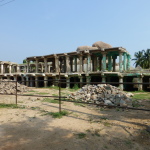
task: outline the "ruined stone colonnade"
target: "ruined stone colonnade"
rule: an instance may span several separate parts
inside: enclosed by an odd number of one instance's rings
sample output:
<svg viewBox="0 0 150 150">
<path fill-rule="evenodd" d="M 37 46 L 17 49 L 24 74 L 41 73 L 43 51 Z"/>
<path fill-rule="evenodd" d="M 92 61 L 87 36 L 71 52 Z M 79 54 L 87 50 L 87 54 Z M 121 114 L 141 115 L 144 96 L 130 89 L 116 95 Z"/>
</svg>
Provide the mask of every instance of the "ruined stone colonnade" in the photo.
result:
<svg viewBox="0 0 150 150">
<path fill-rule="evenodd" d="M 67 83 L 62 84 L 62 86 L 68 88 L 73 87 L 76 82 L 121 82 L 119 83 L 127 82 L 131 82 L 134 77 L 138 78 L 140 82 L 143 81 L 144 74 L 132 73 L 128 73 L 130 70 L 130 55 L 125 48 L 119 47 L 112 47 L 108 44 L 101 42 L 95 43 L 91 46 L 82 46 L 78 47 L 76 51 L 67 53 L 52 54 L 48 55 L 40 56 L 26 57 L 26 63 L 18 65 L 14 63 L 8 62 L 0 62 L 0 79 L 11 79 L 19 81 L 28 86 L 35 87 L 46 87 L 56 85 L 52 80 L 58 80 L 59 75 L 59 71 L 62 80 L 63 78 Z M 119 84 L 121 85 L 115 85 L 125 90 L 129 88 L 129 85 Z M 138 89 L 140 90 L 144 87 L 139 85 Z M 82 86 L 82 83 L 77 85 Z M 67 82 L 74 82 L 70 83 Z"/>
</svg>

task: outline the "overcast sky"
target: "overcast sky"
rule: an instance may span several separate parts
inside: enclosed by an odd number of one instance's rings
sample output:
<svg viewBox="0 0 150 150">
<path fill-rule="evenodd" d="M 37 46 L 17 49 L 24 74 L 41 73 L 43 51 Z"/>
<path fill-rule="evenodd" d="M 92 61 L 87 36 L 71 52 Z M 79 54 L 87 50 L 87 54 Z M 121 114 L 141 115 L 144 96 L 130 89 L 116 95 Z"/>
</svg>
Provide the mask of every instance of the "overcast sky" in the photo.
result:
<svg viewBox="0 0 150 150">
<path fill-rule="evenodd" d="M 133 58 L 135 52 L 145 49 L 150 48 L 150 0 L 12 0 L 0 0 L 0 60 L 5 61 L 10 61 L 20 63 L 27 57 L 34 56 L 48 55 L 49 54 L 67 52 L 75 51 L 78 46 L 86 45 L 91 46 L 94 42 L 98 41 L 102 41 L 108 43 L 114 47 L 122 47 L 126 48 Z"/>
</svg>

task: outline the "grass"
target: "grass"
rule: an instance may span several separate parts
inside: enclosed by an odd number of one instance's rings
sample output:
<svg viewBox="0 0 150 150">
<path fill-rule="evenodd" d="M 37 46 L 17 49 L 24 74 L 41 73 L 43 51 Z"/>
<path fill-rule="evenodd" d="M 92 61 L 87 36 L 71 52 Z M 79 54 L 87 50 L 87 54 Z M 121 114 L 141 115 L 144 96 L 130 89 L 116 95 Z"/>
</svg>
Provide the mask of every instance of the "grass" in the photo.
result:
<svg viewBox="0 0 150 150">
<path fill-rule="evenodd" d="M 145 99 L 150 100 L 150 92 L 140 91 L 133 91 L 135 92 L 130 92 L 134 94 L 135 95 L 131 98 L 134 99 Z"/>
<path fill-rule="evenodd" d="M 59 100 L 55 100 L 50 98 L 44 98 L 43 101 L 46 102 L 59 104 Z M 62 102 L 61 103 L 62 105 Z"/>
<path fill-rule="evenodd" d="M 86 137 L 86 134 L 82 132 L 80 133 L 77 134 L 77 135 L 79 139 L 82 139 Z"/>
<path fill-rule="evenodd" d="M 39 92 L 41 93 L 35 93 L 41 95 L 46 95 L 50 93 Z"/>
<path fill-rule="evenodd" d="M 59 118 L 59 119 L 63 117 L 64 116 L 66 116 L 70 113 L 68 111 L 64 110 L 60 112 L 48 112 L 43 115 L 50 115 L 54 118 Z"/>
<path fill-rule="evenodd" d="M 8 104 L 0 103 L 0 108 L 17 108 L 19 107 L 15 104 Z"/>
<path fill-rule="evenodd" d="M 27 92 L 37 92 L 33 90 L 29 91 Z"/>
</svg>

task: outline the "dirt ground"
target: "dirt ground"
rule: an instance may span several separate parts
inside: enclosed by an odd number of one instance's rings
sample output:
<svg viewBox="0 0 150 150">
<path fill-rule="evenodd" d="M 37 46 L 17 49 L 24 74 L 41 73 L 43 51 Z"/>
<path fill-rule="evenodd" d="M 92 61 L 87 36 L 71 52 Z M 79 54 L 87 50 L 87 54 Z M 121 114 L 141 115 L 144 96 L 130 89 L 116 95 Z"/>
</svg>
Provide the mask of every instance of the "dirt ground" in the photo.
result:
<svg viewBox="0 0 150 150">
<path fill-rule="evenodd" d="M 150 150 L 150 133 L 146 130 L 148 126 L 150 126 L 150 111 L 129 110 L 102 108 L 94 106 L 75 105 L 74 103 L 62 102 L 62 110 L 66 110 L 69 112 L 69 116 L 64 116 L 61 118 L 54 118 L 50 115 L 44 115 L 48 112 L 58 112 L 59 108 L 59 105 L 54 103 L 44 102 L 42 97 L 18 96 L 18 104 L 19 108 L 0 108 L 0 150 L 108 150 L 126 150 L 130 149 L 135 150 Z M 52 89 L 39 89 L 31 88 L 30 94 L 51 95 L 57 95 L 59 91 Z M 0 95 L 0 103 L 6 103 L 10 104 L 15 103 L 15 96 L 5 96 Z M 140 100 L 140 107 L 150 109 L 150 100 Z M 65 95 L 70 94 L 66 89 L 61 92 Z"/>
</svg>

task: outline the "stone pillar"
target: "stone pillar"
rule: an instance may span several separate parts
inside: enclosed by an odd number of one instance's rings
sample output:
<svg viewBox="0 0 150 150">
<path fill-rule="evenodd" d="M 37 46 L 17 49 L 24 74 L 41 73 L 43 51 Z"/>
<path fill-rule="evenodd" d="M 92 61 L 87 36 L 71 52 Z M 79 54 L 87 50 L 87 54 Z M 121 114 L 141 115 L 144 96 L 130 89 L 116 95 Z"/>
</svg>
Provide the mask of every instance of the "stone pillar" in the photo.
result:
<svg viewBox="0 0 150 150">
<path fill-rule="evenodd" d="M 27 73 L 29 73 L 29 60 L 27 60 Z"/>
<path fill-rule="evenodd" d="M 87 58 L 87 72 L 90 72 L 91 70 L 91 57 L 90 53 L 88 53 Z"/>
<path fill-rule="evenodd" d="M 25 85 L 25 81 L 23 76 L 21 76 L 21 81 L 23 85 Z"/>
<path fill-rule="evenodd" d="M 47 76 L 44 76 L 44 87 L 47 87 L 48 83 L 48 80 L 47 82 L 48 78 Z"/>
<path fill-rule="evenodd" d="M 97 56 L 94 56 L 93 59 L 93 71 L 97 71 L 98 68 L 97 63 Z"/>
<path fill-rule="evenodd" d="M 104 75 L 102 75 L 102 83 L 106 83 L 106 76 Z"/>
<path fill-rule="evenodd" d="M 57 56 L 55 56 L 55 72 L 58 73 L 59 71 L 59 57 Z"/>
<path fill-rule="evenodd" d="M 48 71 L 47 58 L 44 58 L 44 66 L 45 70 L 44 73 L 47 73 Z"/>
<path fill-rule="evenodd" d="M 81 53 L 79 56 L 80 64 L 79 63 L 80 66 L 80 70 L 79 68 L 81 74 L 83 71 L 83 55 Z"/>
<path fill-rule="evenodd" d="M 112 71 L 112 62 L 111 55 L 109 55 L 108 58 L 108 71 Z"/>
<path fill-rule="evenodd" d="M 116 58 L 118 57 L 114 56 L 112 57 L 113 59 L 113 72 L 117 71 L 116 70 Z"/>
<path fill-rule="evenodd" d="M 119 83 L 123 83 L 123 77 L 121 76 L 119 76 Z M 123 89 L 123 84 L 119 84 L 119 87 L 122 91 Z"/>
<path fill-rule="evenodd" d="M 38 85 L 38 78 L 39 77 L 35 76 L 35 86 L 37 89 Z"/>
<path fill-rule="evenodd" d="M 26 76 L 26 86 L 29 86 L 29 78 L 30 77 Z"/>
<path fill-rule="evenodd" d="M 130 70 L 130 58 L 131 58 L 129 54 L 127 56 L 127 70 Z"/>
<path fill-rule="evenodd" d="M 21 72 L 20 71 L 19 65 L 16 66 L 17 70 L 17 73 Z"/>
<path fill-rule="evenodd" d="M 75 67 L 75 72 L 77 72 L 77 56 L 75 56 L 74 59 L 74 67 L 75 65 L 74 69 Z"/>
<path fill-rule="evenodd" d="M 80 82 L 80 89 L 83 85 L 83 82 L 82 84 L 83 80 L 83 77 L 81 76 L 79 76 Z"/>
<path fill-rule="evenodd" d="M 70 88 L 70 77 L 67 77 L 66 80 L 67 84 L 66 82 L 66 87 L 67 89 Z"/>
<path fill-rule="evenodd" d="M 38 59 L 36 59 L 36 65 L 35 63 L 36 69 L 36 73 L 38 73 Z"/>
<path fill-rule="evenodd" d="M 86 76 L 86 82 L 91 82 L 91 77 L 90 76 Z M 87 85 L 90 85 L 90 83 L 87 83 Z"/>
<path fill-rule="evenodd" d="M 10 64 L 9 67 L 9 72 L 11 75 L 12 71 L 12 64 Z"/>
<path fill-rule="evenodd" d="M 106 53 L 104 52 L 105 53 L 101 53 L 103 54 L 102 63 L 102 71 L 105 71 L 106 69 Z"/>
<path fill-rule="evenodd" d="M 122 72 L 122 52 L 119 52 L 119 71 Z"/>
<path fill-rule="evenodd" d="M 70 73 L 70 62 L 69 55 L 66 55 L 66 72 L 69 73 Z"/>
<path fill-rule="evenodd" d="M 1 63 L 1 74 L 4 74 L 4 65 L 5 64 Z"/>
<path fill-rule="evenodd" d="M 124 53 L 124 59 L 123 63 L 124 61 L 123 66 L 123 70 L 126 71 L 127 69 L 127 55 L 128 54 Z"/>
<path fill-rule="evenodd" d="M 71 72 L 73 72 L 73 58 L 71 56 L 70 61 Z"/>
<path fill-rule="evenodd" d="M 14 76 L 14 81 L 17 81 L 17 76 Z"/>
<path fill-rule="evenodd" d="M 139 76 L 138 77 L 138 83 L 143 83 L 143 76 L 141 75 Z M 142 91 L 143 90 L 143 86 L 144 85 L 140 84 L 138 86 L 138 91 Z"/>
</svg>

